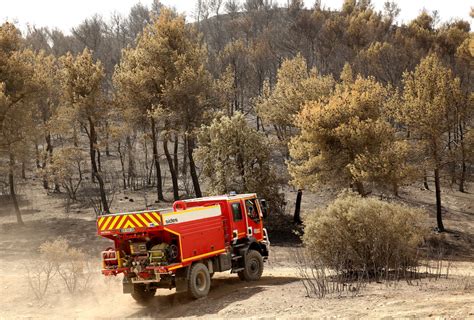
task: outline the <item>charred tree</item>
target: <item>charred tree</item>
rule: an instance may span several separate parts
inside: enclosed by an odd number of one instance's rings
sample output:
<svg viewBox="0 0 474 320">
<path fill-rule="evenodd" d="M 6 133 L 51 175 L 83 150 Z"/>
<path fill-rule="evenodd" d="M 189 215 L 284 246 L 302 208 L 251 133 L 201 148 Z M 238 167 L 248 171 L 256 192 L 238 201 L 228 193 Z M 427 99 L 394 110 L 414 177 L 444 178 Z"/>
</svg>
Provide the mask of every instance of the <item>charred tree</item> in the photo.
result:
<svg viewBox="0 0 474 320">
<path fill-rule="evenodd" d="M 158 144 L 155 119 L 151 118 L 152 141 L 153 157 L 153 161 L 155 166 L 156 172 L 157 183 L 156 184 L 158 201 L 165 201 L 163 194 L 162 185 L 162 181 L 161 170 L 159 161 L 158 148 Z"/>
<path fill-rule="evenodd" d="M 295 204 L 294 218 L 293 219 L 295 224 L 302 224 L 302 221 L 300 215 L 301 206 L 302 196 L 302 189 L 298 189 Z"/>
<path fill-rule="evenodd" d="M 10 151 L 10 158 L 9 165 L 10 165 L 8 177 L 9 181 L 10 196 L 12 200 L 14 207 L 18 224 L 20 225 L 24 225 L 24 224 L 18 202 L 17 196 L 15 190 L 14 171 L 15 159 L 14 161 L 14 156 Z"/>
</svg>

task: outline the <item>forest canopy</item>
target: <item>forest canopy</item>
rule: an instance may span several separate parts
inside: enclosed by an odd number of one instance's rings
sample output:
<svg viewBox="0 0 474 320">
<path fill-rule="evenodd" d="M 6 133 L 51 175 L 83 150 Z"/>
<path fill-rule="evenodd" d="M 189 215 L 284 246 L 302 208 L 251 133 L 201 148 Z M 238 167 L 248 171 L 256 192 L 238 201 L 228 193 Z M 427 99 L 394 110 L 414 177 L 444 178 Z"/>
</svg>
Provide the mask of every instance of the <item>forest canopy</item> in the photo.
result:
<svg viewBox="0 0 474 320">
<path fill-rule="evenodd" d="M 0 192 L 12 196 L 18 222 L 22 224 L 21 209 L 16 196 L 22 180 L 40 178 L 46 192 L 65 192 L 73 202 L 88 198 L 98 211 L 110 212 L 114 192 L 121 190 L 154 189 L 155 201 L 167 201 L 236 189 L 240 192 L 260 192 L 282 204 L 282 190 L 287 186 L 317 190 L 326 187 L 336 190 L 351 188 L 363 196 L 377 190 L 388 190 L 396 195 L 400 187 L 417 182 L 435 190 L 439 231 L 445 230 L 441 219 L 442 189 L 449 186 L 463 192 L 468 190 L 474 171 L 473 96 L 473 71 L 474 37 L 468 21 L 454 20 L 440 23 L 436 14 L 424 11 L 406 24 L 396 24 L 395 20 L 400 11 L 395 2 L 387 2 L 383 11 L 376 11 L 370 1 L 346 0 L 338 11 L 326 9 L 317 1 L 309 10 L 298 0 L 289 1 L 285 7 L 271 1 L 199 0 L 194 21 L 187 24 L 185 17 L 155 1 L 150 8 L 138 2 L 126 17 L 115 13 L 109 19 L 96 15 L 86 19 L 68 34 L 56 29 L 31 26 L 23 35 L 13 23 L 5 22 L 0 27 Z"/>
</svg>

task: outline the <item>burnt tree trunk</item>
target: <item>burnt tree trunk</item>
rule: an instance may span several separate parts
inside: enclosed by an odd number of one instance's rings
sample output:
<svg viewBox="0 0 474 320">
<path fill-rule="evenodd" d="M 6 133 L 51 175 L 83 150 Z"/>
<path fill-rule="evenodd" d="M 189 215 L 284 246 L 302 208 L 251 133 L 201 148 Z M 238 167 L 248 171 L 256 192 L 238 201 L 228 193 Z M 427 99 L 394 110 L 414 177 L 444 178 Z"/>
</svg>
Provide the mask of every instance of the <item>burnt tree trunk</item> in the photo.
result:
<svg viewBox="0 0 474 320">
<path fill-rule="evenodd" d="M 467 169 L 466 162 L 464 158 L 463 159 L 461 165 L 461 171 L 459 187 L 459 191 L 465 193 L 465 184 Z M 464 154 L 464 151 L 463 152 Z"/>
<path fill-rule="evenodd" d="M 118 142 L 117 149 L 117 153 L 118 151 L 121 166 L 122 176 L 123 188 L 124 190 L 127 189 L 127 181 L 125 172 L 125 168 L 124 157 L 121 146 L 121 142 Z"/>
<path fill-rule="evenodd" d="M 105 152 L 107 157 L 109 157 L 111 156 L 109 146 L 109 125 L 107 120 L 105 123 L 106 140 L 105 143 Z"/>
<path fill-rule="evenodd" d="M 44 160 L 42 164 L 42 169 L 44 170 L 46 167 L 48 158 L 51 159 L 52 159 L 53 151 L 53 147 L 51 141 L 51 134 L 48 133 L 45 137 L 46 145 L 47 156 Z M 48 180 L 46 176 L 44 176 L 43 179 L 43 186 L 45 190 L 49 189 L 49 185 Z"/>
<path fill-rule="evenodd" d="M 42 166 L 40 162 L 40 156 L 39 147 L 37 143 L 35 143 L 35 152 L 36 160 L 35 158 L 36 168 L 41 170 Z"/>
<path fill-rule="evenodd" d="M 161 170 L 159 161 L 158 150 L 158 145 L 155 119 L 151 118 L 152 141 L 153 156 L 153 160 L 155 167 L 156 171 L 157 185 L 156 183 L 157 191 L 157 195 L 158 201 L 165 201 L 164 199 L 162 187 L 162 183 Z"/>
<path fill-rule="evenodd" d="M 13 154 L 10 151 L 9 159 L 10 157 L 9 168 L 9 174 L 8 174 L 10 194 L 14 207 L 18 224 L 20 225 L 24 225 L 24 223 L 22 219 L 21 212 L 19 206 L 18 201 L 15 190 L 14 177 L 14 168 L 15 162 Z"/>
<path fill-rule="evenodd" d="M 135 169 L 135 164 L 131 141 L 130 136 L 126 136 L 126 143 L 128 158 L 128 172 L 127 176 L 128 186 L 132 186 L 133 189 L 135 189 L 135 176 L 136 178 Z"/>
<path fill-rule="evenodd" d="M 195 192 L 195 196 L 198 197 L 202 197 L 199 181 L 193 156 L 193 153 L 195 145 L 194 139 L 188 135 L 187 138 L 187 149 L 191 179 L 192 177 L 193 187 Z"/>
<path fill-rule="evenodd" d="M 187 165 L 188 167 L 187 158 L 187 141 L 186 137 L 184 137 L 183 142 L 183 151 L 184 149 L 183 156 L 182 165 L 181 169 L 181 173 L 183 177 L 186 177 L 187 173 Z"/>
<path fill-rule="evenodd" d="M 363 183 L 359 181 L 355 181 L 354 183 L 355 189 L 359 195 L 362 195 L 360 196 L 364 197 L 366 196 L 364 188 Z"/>
<path fill-rule="evenodd" d="M 98 172 L 102 172 L 101 155 L 101 154 L 100 150 L 96 147 L 97 160 L 98 168 Z M 97 141 L 97 138 L 96 139 Z M 96 144 L 97 146 L 97 143 Z"/>
<path fill-rule="evenodd" d="M 93 166 L 93 162 L 96 163 L 96 160 L 95 151 L 94 152 L 93 154 L 94 158 L 92 162 L 92 149 L 96 150 L 95 149 L 93 137 L 92 139 L 92 132 L 90 132 L 90 127 L 88 132 L 86 127 L 86 132 L 88 136 L 90 145 L 90 149 L 89 151 L 91 159 L 91 181 L 92 183 L 96 183 L 96 178 L 95 171 Z M 75 135 L 74 140 L 74 145 L 77 149 L 78 147 L 78 139 Z M 90 118 L 88 120 L 90 124 L 92 121 Z"/>
<path fill-rule="evenodd" d="M 148 149 L 147 140 L 145 137 L 143 144 L 144 142 L 145 160 L 145 184 L 148 186 L 152 185 L 151 184 L 151 169 L 149 168 L 148 153 Z M 151 164 L 152 166 L 154 165 L 152 164 Z"/>
<path fill-rule="evenodd" d="M 462 124 L 460 124 L 459 127 L 459 137 L 460 141 L 461 157 L 461 172 L 459 186 L 459 191 L 464 193 L 465 191 L 465 183 L 467 171 L 466 160 L 466 153 L 464 141 L 464 132 Z"/>
<path fill-rule="evenodd" d="M 90 137 L 89 135 L 90 149 L 90 155 L 92 170 L 92 174 L 97 180 L 99 184 L 99 188 L 100 196 L 102 207 L 104 213 L 108 213 L 110 212 L 106 196 L 104 182 L 101 174 L 98 169 L 96 158 L 97 134 L 95 130 L 95 125 L 92 119 L 89 116 L 89 131 Z"/>
<path fill-rule="evenodd" d="M 435 163 L 434 175 L 435 183 L 436 206 L 437 227 L 439 232 L 444 232 L 445 230 L 442 219 L 442 206 L 441 197 L 440 174 L 440 161 L 438 153 L 437 145 L 436 141 L 437 140 L 433 141 L 433 156 Z"/>
<path fill-rule="evenodd" d="M 451 157 L 449 165 L 449 169 L 451 176 L 451 185 L 455 184 L 456 182 L 456 156 L 455 158 L 452 154 L 453 150 L 452 146 L 454 138 L 454 134 L 451 133 L 451 129 L 449 129 L 448 132 L 448 147 L 449 153 L 452 158 Z"/>
<path fill-rule="evenodd" d="M 442 213 L 441 198 L 440 181 L 439 170 L 437 167 L 434 171 L 435 186 L 436 202 L 436 207 L 437 227 L 439 232 L 444 232 L 445 230 L 442 219 Z"/>
<path fill-rule="evenodd" d="M 298 224 L 302 224 L 302 221 L 300 215 L 301 208 L 302 194 L 302 190 L 300 189 L 298 189 L 295 204 L 294 219 L 294 223 Z"/>
<path fill-rule="evenodd" d="M 423 183 L 425 190 L 430 190 L 429 188 L 427 174 L 425 169 L 423 179 Z"/>
<path fill-rule="evenodd" d="M 163 147 L 167 161 L 168 163 L 171 176 L 173 191 L 173 196 L 175 201 L 180 199 L 179 198 L 178 182 L 177 175 L 175 168 L 176 169 L 174 165 L 173 158 L 172 158 L 168 148 L 168 137 L 166 136 L 164 137 L 163 138 Z"/>
<path fill-rule="evenodd" d="M 179 143 L 179 138 L 178 134 L 176 134 L 174 135 L 174 139 L 173 158 L 174 166 L 176 174 L 179 178 L 179 161 L 178 157 Z"/>
</svg>

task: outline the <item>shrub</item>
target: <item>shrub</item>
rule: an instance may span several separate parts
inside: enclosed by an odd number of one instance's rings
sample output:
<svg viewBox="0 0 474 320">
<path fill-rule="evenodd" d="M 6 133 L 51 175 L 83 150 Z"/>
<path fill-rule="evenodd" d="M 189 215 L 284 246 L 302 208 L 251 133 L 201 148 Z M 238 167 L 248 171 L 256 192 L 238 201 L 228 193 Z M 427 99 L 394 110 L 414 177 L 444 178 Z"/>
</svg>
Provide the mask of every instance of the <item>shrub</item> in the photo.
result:
<svg viewBox="0 0 474 320">
<path fill-rule="evenodd" d="M 362 270 L 373 272 L 406 269 L 417 265 L 418 255 L 418 247 L 422 241 L 424 234 L 420 221 L 423 215 L 421 210 L 397 204 L 389 203 L 371 198 L 362 198 L 350 193 L 341 195 L 325 209 L 319 210 L 309 217 L 306 225 L 303 240 L 312 261 L 316 264 L 322 264 L 335 270 L 346 272 L 356 272 Z"/>
<path fill-rule="evenodd" d="M 74 293 L 77 291 L 83 291 L 89 288 L 92 273 L 91 272 L 91 267 L 87 260 L 86 256 L 82 250 L 75 248 L 69 246 L 69 242 L 65 239 L 59 236 L 57 239 L 51 242 L 47 241 L 40 246 L 40 250 L 42 261 L 47 262 L 51 265 L 54 270 L 60 277 L 69 293 Z"/>
<path fill-rule="evenodd" d="M 47 260 L 36 263 L 34 267 L 27 267 L 27 276 L 29 287 L 31 288 L 36 299 L 41 301 L 45 298 L 50 286 L 51 281 L 55 274 L 54 263 Z"/>
</svg>

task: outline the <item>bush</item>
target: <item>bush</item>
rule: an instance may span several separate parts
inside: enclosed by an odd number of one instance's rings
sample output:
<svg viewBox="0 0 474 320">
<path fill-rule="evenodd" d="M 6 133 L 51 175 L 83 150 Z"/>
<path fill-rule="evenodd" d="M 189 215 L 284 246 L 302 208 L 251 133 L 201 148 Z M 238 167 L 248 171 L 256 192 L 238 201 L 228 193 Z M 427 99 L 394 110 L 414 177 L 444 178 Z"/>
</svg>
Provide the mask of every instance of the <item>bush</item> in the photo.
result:
<svg viewBox="0 0 474 320">
<path fill-rule="evenodd" d="M 423 215 L 423 211 L 398 204 L 388 203 L 371 198 L 362 198 L 351 193 L 341 195 L 325 209 L 316 211 L 307 221 L 303 241 L 309 253 L 311 260 L 316 264 L 322 264 L 337 271 L 348 272 L 357 272 L 361 270 L 372 272 L 406 269 L 417 265 L 418 255 L 418 248 L 422 241 L 424 234 L 420 221 Z"/>
<path fill-rule="evenodd" d="M 40 247 L 41 258 L 43 262 L 48 262 L 54 270 L 60 277 L 69 293 L 74 293 L 78 291 L 83 291 L 88 289 L 90 285 L 91 275 L 91 267 L 87 260 L 86 256 L 82 250 L 76 248 L 70 247 L 69 242 L 65 239 L 59 236 L 56 240 L 43 243 Z"/>
<path fill-rule="evenodd" d="M 55 274 L 54 263 L 47 260 L 36 263 L 34 267 L 27 267 L 27 275 L 28 283 L 34 294 L 36 299 L 41 301 L 45 298 L 48 291 L 50 287 L 51 281 Z"/>
</svg>

